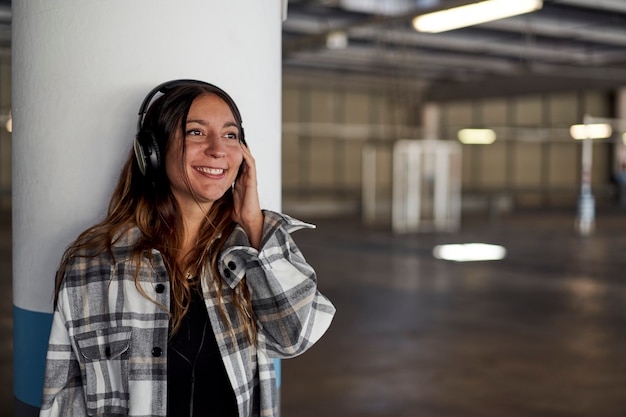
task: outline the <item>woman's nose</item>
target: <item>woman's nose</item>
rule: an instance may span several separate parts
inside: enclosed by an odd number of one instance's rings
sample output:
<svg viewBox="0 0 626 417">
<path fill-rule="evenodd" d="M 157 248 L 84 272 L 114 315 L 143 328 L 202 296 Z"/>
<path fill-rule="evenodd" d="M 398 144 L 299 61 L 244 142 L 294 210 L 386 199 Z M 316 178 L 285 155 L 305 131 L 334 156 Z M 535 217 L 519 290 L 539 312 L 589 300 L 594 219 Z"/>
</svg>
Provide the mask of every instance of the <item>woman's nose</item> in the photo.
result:
<svg viewBox="0 0 626 417">
<path fill-rule="evenodd" d="M 218 135 L 209 135 L 207 138 L 207 145 L 205 151 L 206 154 L 215 157 L 220 158 L 226 156 L 226 148 L 221 137 Z"/>
</svg>

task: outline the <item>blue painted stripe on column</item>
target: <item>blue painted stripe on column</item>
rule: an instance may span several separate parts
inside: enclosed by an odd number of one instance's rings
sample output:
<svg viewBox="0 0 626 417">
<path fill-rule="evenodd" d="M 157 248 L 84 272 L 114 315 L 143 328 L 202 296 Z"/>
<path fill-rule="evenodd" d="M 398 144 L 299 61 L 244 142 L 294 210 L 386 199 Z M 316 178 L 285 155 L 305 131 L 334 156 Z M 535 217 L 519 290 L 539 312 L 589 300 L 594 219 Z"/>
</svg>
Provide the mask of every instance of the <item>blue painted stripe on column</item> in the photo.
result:
<svg viewBox="0 0 626 417">
<path fill-rule="evenodd" d="M 47 346 L 52 322 L 52 314 L 36 312 L 19 308 L 14 305 L 13 312 L 14 374 L 14 394 L 16 398 L 29 405 L 39 408 L 41 403 Z"/>
<path fill-rule="evenodd" d="M 41 401 L 45 364 L 48 342 L 52 320 L 52 314 L 36 312 L 19 308 L 15 304 L 13 309 L 14 341 L 14 394 L 17 399 L 29 405 L 39 408 Z M 281 362 L 278 358 L 274 362 L 276 374 L 276 387 L 281 388 Z"/>
<path fill-rule="evenodd" d="M 274 363 L 276 378 L 276 382 L 277 388 L 280 388 L 281 386 L 281 360 L 279 359 L 274 359 Z"/>
</svg>

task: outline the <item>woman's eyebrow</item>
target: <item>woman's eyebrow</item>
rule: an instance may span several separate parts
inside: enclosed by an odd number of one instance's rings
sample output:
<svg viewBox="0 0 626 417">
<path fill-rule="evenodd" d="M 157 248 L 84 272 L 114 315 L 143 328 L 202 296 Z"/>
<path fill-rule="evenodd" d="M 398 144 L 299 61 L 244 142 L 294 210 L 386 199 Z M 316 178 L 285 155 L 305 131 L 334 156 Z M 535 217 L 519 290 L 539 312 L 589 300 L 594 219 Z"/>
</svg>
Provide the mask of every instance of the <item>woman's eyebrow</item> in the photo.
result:
<svg viewBox="0 0 626 417">
<path fill-rule="evenodd" d="M 197 123 L 203 125 L 208 125 L 211 123 L 210 122 L 204 119 L 189 119 L 188 118 L 187 123 Z M 236 122 L 232 121 L 224 123 L 223 127 L 234 127 L 239 128 L 239 126 Z"/>
<path fill-rule="evenodd" d="M 202 119 L 187 119 L 186 123 L 196 123 L 204 125 L 206 125 L 209 123 L 206 120 Z"/>
</svg>

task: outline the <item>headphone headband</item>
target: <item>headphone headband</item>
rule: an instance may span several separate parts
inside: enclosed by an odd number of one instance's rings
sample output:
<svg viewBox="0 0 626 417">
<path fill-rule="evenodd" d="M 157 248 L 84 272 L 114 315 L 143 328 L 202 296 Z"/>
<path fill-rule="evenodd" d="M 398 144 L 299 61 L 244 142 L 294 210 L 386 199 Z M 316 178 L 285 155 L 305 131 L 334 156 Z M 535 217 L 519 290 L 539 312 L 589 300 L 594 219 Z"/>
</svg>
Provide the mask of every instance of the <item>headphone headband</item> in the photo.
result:
<svg viewBox="0 0 626 417">
<path fill-rule="evenodd" d="M 137 127 L 137 133 L 141 130 L 147 112 L 152 102 L 159 93 L 164 94 L 173 88 L 185 85 L 196 85 L 208 87 L 210 88 L 228 104 L 238 124 L 242 127 L 242 119 L 239 111 L 233 99 L 222 89 L 213 84 L 199 80 L 189 79 L 178 79 L 161 83 L 151 90 L 144 99 L 139 109 Z"/>
</svg>

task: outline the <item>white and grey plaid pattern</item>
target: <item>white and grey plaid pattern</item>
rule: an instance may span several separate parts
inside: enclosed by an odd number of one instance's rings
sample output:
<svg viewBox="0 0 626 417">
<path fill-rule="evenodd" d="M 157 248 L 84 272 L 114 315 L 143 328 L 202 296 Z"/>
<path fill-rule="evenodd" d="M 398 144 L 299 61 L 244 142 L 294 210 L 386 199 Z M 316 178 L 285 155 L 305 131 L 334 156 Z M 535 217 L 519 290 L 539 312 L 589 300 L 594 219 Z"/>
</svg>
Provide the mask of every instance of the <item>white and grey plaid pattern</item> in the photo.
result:
<svg viewBox="0 0 626 417">
<path fill-rule="evenodd" d="M 54 315 L 47 360 L 41 416 L 60 416 L 67 417 L 93 415 L 149 417 L 166 415 L 168 313 L 153 302 L 142 296 L 133 279 L 136 266 L 128 259 L 133 246 L 140 236 L 138 229 L 132 229 L 114 245 L 115 262 L 106 254 L 95 257 L 74 257 L 65 276 Z M 333 305 L 317 291 L 315 272 L 306 262 L 290 235 L 294 230 L 311 226 L 282 214 L 266 211 L 263 242 L 260 252 L 252 248 L 240 226 L 228 238 L 219 265 L 228 285 L 223 288 L 224 306 L 233 329 L 223 321 L 218 309 L 215 290 L 208 275 L 202 279 L 207 308 L 229 378 L 237 398 L 240 416 L 276 416 L 277 410 L 273 358 L 288 358 L 302 353 L 320 338 L 329 326 L 335 311 Z M 169 304 L 169 281 L 160 253 L 154 249 L 139 265 L 139 286 L 153 299 L 167 308 Z M 253 315 L 258 327 L 257 347 L 249 343 L 241 320 L 232 304 L 233 288 L 244 277 L 252 295 Z"/>
</svg>

